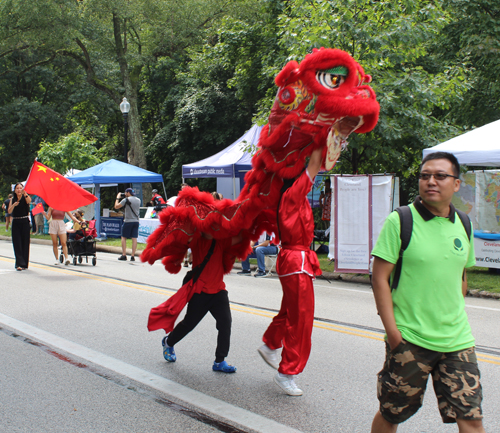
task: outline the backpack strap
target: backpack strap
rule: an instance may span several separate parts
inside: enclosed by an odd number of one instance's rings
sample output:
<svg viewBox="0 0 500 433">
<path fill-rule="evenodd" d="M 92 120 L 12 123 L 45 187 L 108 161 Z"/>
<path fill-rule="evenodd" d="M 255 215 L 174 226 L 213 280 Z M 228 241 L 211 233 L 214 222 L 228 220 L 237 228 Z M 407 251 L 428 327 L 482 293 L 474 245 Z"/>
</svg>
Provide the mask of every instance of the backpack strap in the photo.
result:
<svg viewBox="0 0 500 433">
<path fill-rule="evenodd" d="M 403 255 L 410 242 L 413 228 L 413 220 L 411 210 L 408 206 L 401 206 L 396 209 L 399 216 L 400 222 L 400 232 L 401 246 L 397 263 L 396 263 L 394 276 L 391 288 L 393 291 L 397 288 L 401 274 L 402 265 L 403 261 Z"/>
<path fill-rule="evenodd" d="M 396 209 L 399 215 L 400 221 L 400 232 L 401 246 L 398 260 L 396 264 L 393 281 L 390 289 L 395 290 L 398 286 L 401 273 L 404 252 L 407 248 L 411 239 L 413 227 L 413 218 L 409 206 L 402 206 Z M 471 239 L 471 225 L 469 216 L 463 211 L 456 209 L 456 211 L 463 225 L 469 240 Z"/>
<path fill-rule="evenodd" d="M 456 209 L 455 209 L 463 225 L 469 240 L 470 242 L 471 236 L 471 225 L 469 216 L 464 212 L 460 210 Z"/>
<path fill-rule="evenodd" d="M 183 286 L 192 279 L 194 285 L 200 276 L 206 265 L 210 259 L 214 251 L 216 240 L 213 238 L 210 247 L 203 261 L 198 265 L 191 270 L 187 272 L 183 280 Z"/>
<path fill-rule="evenodd" d="M 126 204 L 124 205 L 128 206 L 127 205 L 129 206 L 131 211 L 136 218 L 140 218 L 139 217 L 134 210 L 131 205 L 131 204 L 127 197 L 126 200 Z"/>
</svg>

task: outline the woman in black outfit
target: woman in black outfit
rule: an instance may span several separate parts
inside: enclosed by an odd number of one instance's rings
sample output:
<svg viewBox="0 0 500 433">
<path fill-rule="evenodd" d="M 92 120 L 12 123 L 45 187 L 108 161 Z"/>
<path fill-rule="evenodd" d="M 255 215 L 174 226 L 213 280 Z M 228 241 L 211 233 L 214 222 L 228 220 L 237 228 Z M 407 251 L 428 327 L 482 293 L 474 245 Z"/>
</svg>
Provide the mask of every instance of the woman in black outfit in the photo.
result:
<svg viewBox="0 0 500 433">
<path fill-rule="evenodd" d="M 11 198 L 8 211 L 13 216 L 11 230 L 13 246 L 16 260 L 15 265 L 17 271 L 25 270 L 28 268 L 29 260 L 30 238 L 30 222 L 29 218 L 31 197 L 24 191 L 24 187 L 21 183 L 17 183 L 15 187 L 13 199 Z"/>
</svg>

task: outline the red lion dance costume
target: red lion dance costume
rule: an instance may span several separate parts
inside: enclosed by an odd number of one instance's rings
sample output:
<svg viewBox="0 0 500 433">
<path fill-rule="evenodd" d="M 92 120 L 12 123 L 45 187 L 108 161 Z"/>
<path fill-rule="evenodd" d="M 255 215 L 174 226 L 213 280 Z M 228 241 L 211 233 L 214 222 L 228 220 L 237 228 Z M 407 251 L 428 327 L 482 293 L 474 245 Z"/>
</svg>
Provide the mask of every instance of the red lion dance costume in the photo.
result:
<svg viewBox="0 0 500 433">
<path fill-rule="evenodd" d="M 332 169 L 349 134 L 353 132 L 366 133 L 374 128 L 378 120 L 379 108 L 374 91 L 367 85 L 372 79 L 351 56 L 341 50 L 321 48 L 307 55 L 301 63 L 290 61 L 277 76 L 275 81 L 279 89 L 267 123 L 261 132 L 258 151 L 252 159 L 253 168 L 245 177 L 245 184 L 237 200 L 215 201 L 209 193 L 201 192 L 196 188 L 185 188 L 179 193 L 175 207 L 169 207 L 160 214 L 161 225 L 148 239 L 147 247 L 140 258 L 152 264 L 160 258 L 168 273 L 179 273 L 189 240 L 196 243 L 202 232 L 211 234 L 216 240 L 241 234 L 244 238 L 223 256 L 224 273 L 230 273 L 236 258 L 244 259 L 250 251 L 249 242 L 257 240 L 263 231 L 279 234 L 277 223 L 277 210 L 282 194 L 284 180 L 297 178 L 303 199 L 311 187 L 310 180 L 302 180 L 306 159 L 315 149 L 322 148 L 326 170 Z M 278 271 L 285 292 L 286 279 L 292 272 L 298 279 L 304 272 L 312 277 L 321 273 L 316 255 L 309 248 L 314 229 L 312 221 L 306 221 L 296 234 L 301 248 L 285 252 L 290 256 L 279 260 Z M 185 294 L 169 304 L 170 309 L 152 310 L 148 327 L 152 330 L 163 328 L 168 332 L 175 321 L 175 313 L 189 298 L 190 294 Z M 279 371 L 286 374 L 297 374 L 302 371 L 309 354 L 309 348 L 294 348 L 300 354 L 300 362 L 287 362 L 284 354 Z M 264 339 L 272 350 L 280 346 L 280 334 L 268 329 Z M 310 297 L 300 314 L 307 314 L 306 321 L 312 324 L 314 297 Z M 304 266 L 298 273 L 294 267 L 294 253 L 304 256 Z M 267 334 L 274 334 L 266 339 Z"/>
</svg>

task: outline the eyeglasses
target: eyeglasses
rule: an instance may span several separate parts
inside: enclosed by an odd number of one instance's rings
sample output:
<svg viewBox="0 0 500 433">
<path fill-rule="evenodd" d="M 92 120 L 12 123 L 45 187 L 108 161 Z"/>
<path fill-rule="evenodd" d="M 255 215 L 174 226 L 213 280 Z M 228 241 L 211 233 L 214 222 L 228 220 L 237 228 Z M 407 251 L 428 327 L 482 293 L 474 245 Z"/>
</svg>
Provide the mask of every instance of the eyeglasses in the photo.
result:
<svg viewBox="0 0 500 433">
<path fill-rule="evenodd" d="M 426 181 L 431 180 L 429 179 L 433 176 L 437 181 L 442 181 L 449 177 L 456 178 L 454 179 L 459 179 L 459 177 L 452 175 L 444 173 L 419 173 L 418 175 L 419 179 Z"/>
</svg>

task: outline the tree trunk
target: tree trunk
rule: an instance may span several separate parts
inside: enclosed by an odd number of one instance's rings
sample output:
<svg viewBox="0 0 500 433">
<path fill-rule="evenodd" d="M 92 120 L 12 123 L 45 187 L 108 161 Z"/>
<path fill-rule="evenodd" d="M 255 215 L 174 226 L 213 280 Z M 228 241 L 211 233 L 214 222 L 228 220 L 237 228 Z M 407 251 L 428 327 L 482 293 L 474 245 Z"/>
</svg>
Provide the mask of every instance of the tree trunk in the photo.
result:
<svg viewBox="0 0 500 433">
<path fill-rule="evenodd" d="M 128 63 L 125 54 L 124 44 L 122 41 L 122 36 L 120 20 L 116 13 L 113 13 L 113 25 L 116 51 L 120 68 L 122 78 L 125 89 L 125 95 L 130 105 L 130 110 L 128 118 L 129 129 L 130 147 L 128 154 L 128 162 L 136 166 L 146 169 L 147 167 L 141 130 L 140 119 L 138 109 L 138 94 L 137 89 L 140 72 L 142 65 L 136 66 L 132 72 L 129 69 Z M 146 202 L 147 198 L 151 197 L 151 183 L 143 184 L 143 201 Z M 123 32 L 126 39 L 126 28 Z"/>
</svg>

